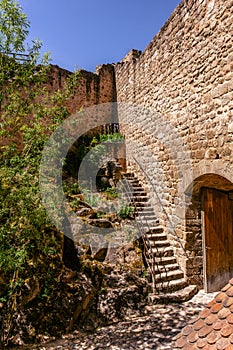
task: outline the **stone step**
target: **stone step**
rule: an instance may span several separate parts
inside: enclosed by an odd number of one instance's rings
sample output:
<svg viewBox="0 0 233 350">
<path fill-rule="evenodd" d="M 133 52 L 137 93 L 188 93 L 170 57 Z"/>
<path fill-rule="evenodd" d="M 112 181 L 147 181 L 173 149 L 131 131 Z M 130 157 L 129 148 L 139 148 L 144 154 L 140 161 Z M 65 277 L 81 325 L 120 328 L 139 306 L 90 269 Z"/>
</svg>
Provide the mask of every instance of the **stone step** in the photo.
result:
<svg viewBox="0 0 233 350">
<path fill-rule="evenodd" d="M 171 293 L 182 289 L 186 287 L 187 287 L 187 283 L 184 278 L 180 278 L 182 279 L 177 279 L 165 282 L 157 283 L 156 284 L 156 289 L 161 296 L 161 293 Z"/>
<path fill-rule="evenodd" d="M 137 202 L 147 202 L 148 201 L 148 197 L 146 196 L 138 196 L 136 197 L 131 197 L 130 200 L 132 203 Z"/>
<path fill-rule="evenodd" d="M 176 291 L 169 293 L 149 294 L 149 296 L 148 297 L 150 302 L 158 304 L 159 303 L 179 303 L 187 301 L 191 299 L 198 291 L 198 289 L 196 285 L 189 285 L 177 291 Z"/>
<path fill-rule="evenodd" d="M 177 260 L 175 256 L 167 256 L 163 257 L 156 257 L 156 264 L 158 264 L 164 266 L 172 264 L 176 264 L 177 262 Z M 150 259 L 147 260 L 151 263 L 152 263 L 152 260 Z"/>
<path fill-rule="evenodd" d="M 138 201 L 134 201 L 133 205 L 137 207 L 143 207 L 141 208 L 147 207 L 151 207 L 151 205 L 147 202 Z"/>
<path fill-rule="evenodd" d="M 134 178 L 128 178 L 126 179 L 129 184 L 137 186 L 142 188 L 142 187 L 139 182 L 140 181 Z"/>
<path fill-rule="evenodd" d="M 156 249 L 161 247 L 165 248 L 166 247 L 170 247 L 170 243 L 167 239 L 165 240 L 159 240 L 151 242 L 152 243 L 152 247 L 153 249 L 156 248 Z"/>
<path fill-rule="evenodd" d="M 167 239 L 167 235 L 163 232 L 164 233 L 153 233 L 149 234 L 147 233 L 148 238 L 151 242 L 152 245 L 154 241 L 165 240 Z"/>
<path fill-rule="evenodd" d="M 138 221 L 143 222 L 146 224 L 147 222 L 151 225 L 149 226 L 152 227 L 150 226 L 155 227 L 157 223 L 158 224 L 159 224 L 159 220 L 155 217 L 151 216 L 140 216 L 140 214 L 137 218 Z"/>
<path fill-rule="evenodd" d="M 174 252 L 172 247 L 170 246 L 166 246 L 168 247 L 156 247 L 158 248 L 152 247 L 153 255 L 154 253 L 155 258 L 158 257 L 169 257 L 174 256 Z"/>
<path fill-rule="evenodd" d="M 153 226 L 152 227 L 151 225 L 150 230 L 147 234 L 150 236 L 154 234 L 156 235 L 157 234 L 162 233 L 164 232 L 164 228 L 162 226 L 158 225 L 157 226 L 155 225 Z"/>
<path fill-rule="evenodd" d="M 176 271 L 171 271 L 159 273 L 156 273 L 156 277 L 155 275 L 156 280 L 156 284 L 162 282 L 166 282 L 170 281 L 179 280 L 183 278 L 184 278 L 184 273 L 180 270 L 174 270 Z"/>
<path fill-rule="evenodd" d="M 149 203 L 144 203 L 146 204 L 147 204 L 147 205 L 143 207 L 144 206 L 138 207 L 137 208 L 139 212 L 140 210 L 140 213 L 144 213 L 151 212 L 153 211 L 153 215 L 155 215 L 153 209 Z"/>
<path fill-rule="evenodd" d="M 165 272 L 180 270 L 180 268 L 176 261 L 175 263 L 162 265 L 160 264 L 156 264 L 155 267 L 155 273 L 157 274 Z"/>
<path fill-rule="evenodd" d="M 127 191 L 128 190 L 122 192 L 127 198 L 130 197 L 145 196 L 147 196 L 147 194 L 144 190 L 143 192 L 143 189 L 138 189 L 132 188 L 132 191 L 131 192 Z"/>
<path fill-rule="evenodd" d="M 143 219 L 145 217 L 147 218 L 152 217 L 157 219 L 155 214 L 153 210 L 147 210 L 146 208 L 146 210 L 140 213 L 139 217 Z"/>
<path fill-rule="evenodd" d="M 131 177 L 135 177 L 134 173 L 131 173 L 126 172 L 122 173 L 123 178 L 124 177 L 128 177 L 126 178 Z"/>
<path fill-rule="evenodd" d="M 153 220 L 158 221 L 158 218 L 154 215 L 147 215 L 147 213 L 141 213 L 139 217 L 141 220 Z"/>
</svg>

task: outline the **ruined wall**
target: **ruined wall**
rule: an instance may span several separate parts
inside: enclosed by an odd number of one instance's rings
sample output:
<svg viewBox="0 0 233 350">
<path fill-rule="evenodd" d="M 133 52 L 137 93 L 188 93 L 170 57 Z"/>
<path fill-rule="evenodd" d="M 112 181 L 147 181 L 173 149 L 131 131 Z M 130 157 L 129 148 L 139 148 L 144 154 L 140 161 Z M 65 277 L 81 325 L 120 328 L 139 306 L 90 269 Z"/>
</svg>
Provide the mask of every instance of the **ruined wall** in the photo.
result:
<svg viewBox="0 0 233 350">
<path fill-rule="evenodd" d="M 150 185 L 132 157 L 128 163 L 129 169 L 141 172 L 141 180 L 152 192 L 151 200 L 156 208 L 152 183 L 156 189 L 167 214 L 174 219 L 175 231 L 163 211 L 159 211 L 160 219 L 168 226 L 169 238 L 173 243 L 181 265 L 188 276 L 200 275 L 202 271 L 202 242 L 200 208 L 200 194 L 197 190 L 193 196 L 192 184 L 196 184 L 201 176 L 201 186 L 209 186 L 209 176 L 204 174 L 215 174 L 233 182 L 233 77 L 233 0 L 183 0 L 160 31 L 141 55 L 128 54 L 124 60 L 115 66 L 117 94 L 118 102 L 126 102 L 147 108 L 143 113 L 141 108 L 129 112 L 125 106 L 118 115 L 128 142 L 128 155 L 133 153 L 151 179 Z M 179 242 L 180 238 L 189 256 L 188 262 Z M 187 190 L 187 197 L 183 194 Z"/>
<path fill-rule="evenodd" d="M 80 108 L 85 108 L 103 103 L 116 102 L 116 96 L 115 79 L 114 66 L 110 65 L 102 65 L 97 67 L 95 73 L 84 71 L 86 70 L 80 70 L 80 80 L 78 81 L 76 91 L 74 96 L 67 103 L 70 113 L 72 114 L 80 110 Z M 53 90 L 63 87 L 66 80 L 72 73 L 68 71 L 57 66 L 51 66 L 51 75 L 50 84 Z"/>
</svg>

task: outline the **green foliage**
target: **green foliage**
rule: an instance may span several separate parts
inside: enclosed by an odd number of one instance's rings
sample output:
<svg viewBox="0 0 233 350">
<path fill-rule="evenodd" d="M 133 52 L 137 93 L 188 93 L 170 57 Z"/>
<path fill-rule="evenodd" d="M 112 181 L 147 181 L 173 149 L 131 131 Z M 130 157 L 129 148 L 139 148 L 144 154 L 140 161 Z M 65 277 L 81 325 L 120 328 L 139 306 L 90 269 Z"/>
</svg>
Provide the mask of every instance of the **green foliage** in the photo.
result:
<svg viewBox="0 0 233 350">
<path fill-rule="evenodd" d="M 30 25 L 26 15 L 22 10 L 18 2 L 11 0 L 1 0 L 0 3 L 0 52 L 18 52 L 24 51 L 24 43 L 27 37 L 28 33 L 28 29 Z"/>
<path fill-rule="evenodd" d="M 53 92 L 49 91 L 46 84 L 50 70 L 47 54 L 39 63 L 38 59 L 39 55 L 40 43 L 34 43 L 30 53 L 30 59 L 21 64 L 4 54 L 0 54 L 0 137 L 1 141 L 0 168 L 0 276 L 4 274 L 7 285 L 7 292 L 1 296 L 4 307 L 3 329 L 2 334 L 3 339 L 6 343 L 14 328 L 14 315 L 21 307 L 20 301 L 26 288 L 27 280 L 36 275 L 39 276 L 40 293 L 38 297 L 46 301 L 49 294 L 53 289 L 59 272 L 58 267 L 61 261 L 62 251 L 62 237 L 52 225 L 42 204 L 39 187 L 39 168 L 44 144 L 50 135 L 69 113 L 63 104 L 72 94 L 80 76 L 78 72 L 71 75 L 63 89 Z M 28 22 L 20 7 L 13 1 L 2 0 L 0 4 L 0 32 L 2 51 L 6 52 L 13 49 L 19 53 L 24 47 L 24 41 L 28 32 Z"/>
<path fill-rule="evenodd" d="M 119 194 L 116 188 L 114 187 L 109 187 L 111 188 L 107 188 L 104 192 L 109 200 L 115 199 L 119 197 Z"/>
<path fill-rule="evenodd" d="M 134 207 L 126 204 L 127 205 L 124 205 L 119 209 L 118 214 L 122 219 L 131 218 L 133 217 L 135 209 Z"/>
<path fill-rule="evenodd" d="M 82 191 L 84 195 L 85 201 L 92 207 L 98 207 L 99 204 L 101 199 L 99 194 L 97 193 L 93 193 L 93 192 L 86 189 L 82 189 L 84 190 Z"/>
<path fill-rule="evenodd" d="M 118 132 L 111 134 L 100 134 L 97 139 L 100 142 L 109 142 L 122 141 L 124 140 L 124 136 L 120 133 L 116 133 Z"/>
</svg>

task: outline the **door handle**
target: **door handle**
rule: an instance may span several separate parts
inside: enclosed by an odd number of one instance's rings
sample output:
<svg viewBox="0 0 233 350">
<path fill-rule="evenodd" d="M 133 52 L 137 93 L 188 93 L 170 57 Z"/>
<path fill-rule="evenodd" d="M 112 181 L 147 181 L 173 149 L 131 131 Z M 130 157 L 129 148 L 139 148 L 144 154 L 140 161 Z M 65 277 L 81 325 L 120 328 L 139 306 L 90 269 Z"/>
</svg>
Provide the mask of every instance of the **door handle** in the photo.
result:
<svg viewBox="0 0 233 350">
<path fill-rule="evenodd" d="M 211 250 L 213 248 L 206 246 L 205 249 L 207 250 Z"/>
</svg>

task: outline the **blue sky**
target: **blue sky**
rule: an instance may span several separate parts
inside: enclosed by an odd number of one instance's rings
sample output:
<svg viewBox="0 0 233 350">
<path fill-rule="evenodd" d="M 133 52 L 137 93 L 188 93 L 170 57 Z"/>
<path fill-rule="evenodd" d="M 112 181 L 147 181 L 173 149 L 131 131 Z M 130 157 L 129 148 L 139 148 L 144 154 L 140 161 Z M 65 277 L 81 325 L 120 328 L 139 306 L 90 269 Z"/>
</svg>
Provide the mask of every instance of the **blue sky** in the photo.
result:
<svg viewBox="0 0 233 350">
<path fill-rule="evenodd" d="M 132 48 L 144 50 L 154 36 L 161 28 L 175 8 L 181 0 L 119 0 L 115 1 L 109 0 L 18 0 L 19 4 L 23 7 L 31 23 L 29 40 L 40 38 L 43 42 L 43 51 L 50 51 L 53 59 L 53 64 L 56 64 L 63 68 L 73 71 L 75 67 L 93 71 L 97 65 L 105 63 L 111 63 L 120 61 Z"/>
</svg>

